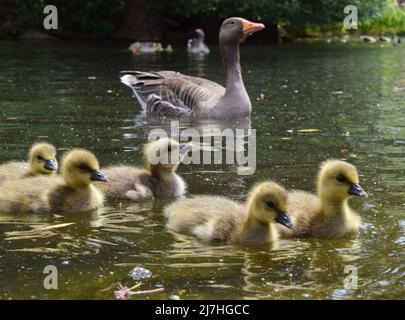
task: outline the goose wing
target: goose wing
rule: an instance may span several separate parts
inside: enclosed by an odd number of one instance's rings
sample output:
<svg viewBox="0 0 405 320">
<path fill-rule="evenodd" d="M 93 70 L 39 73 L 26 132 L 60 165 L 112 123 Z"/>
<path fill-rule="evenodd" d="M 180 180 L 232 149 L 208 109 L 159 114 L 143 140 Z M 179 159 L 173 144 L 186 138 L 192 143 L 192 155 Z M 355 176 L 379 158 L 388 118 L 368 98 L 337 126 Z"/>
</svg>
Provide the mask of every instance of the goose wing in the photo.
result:
<svg viewBox="0 0 405 320">
<path fill-rule="evenodd" d="M 219 98 L 225 94 L 225 88 L 214 82 L 198 77 L 187 76 L 177 72 L 171 71 L 148 72 L 134 71 L 124 71 L 120 81 L 132 89 L 138 101 L 144 110 L 149 114 L 159 116 L 168 116 L 172 117 L 185 116 L 207 112 L 214 107 Z"/>
</svg>

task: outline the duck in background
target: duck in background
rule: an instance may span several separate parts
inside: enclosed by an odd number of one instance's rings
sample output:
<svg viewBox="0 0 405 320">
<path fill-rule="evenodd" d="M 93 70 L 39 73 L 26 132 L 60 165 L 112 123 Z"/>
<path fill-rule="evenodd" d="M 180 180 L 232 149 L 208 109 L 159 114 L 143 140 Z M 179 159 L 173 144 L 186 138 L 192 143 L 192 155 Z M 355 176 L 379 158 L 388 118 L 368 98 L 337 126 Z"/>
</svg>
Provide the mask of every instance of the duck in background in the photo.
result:
<svg viewBox="0 0 405 320">
<path fill-rule="evenodd" d="M 382 34 L 381 33 L 378 39 L 379 42 L 388 42 L 388 43 L 392 41 L 393 40 L 389 37 L 387 37 Z"/>
<path fill-rule="evenodd" d="M 179 143 L 173 139 L 165 138 L 160 139 L 146 144 L 144 150 L 145 168 L 141 168 L 129 166 L 119 166 L 107 167 L 104 171 L 109 178 L 109 182 L 101 184 L 97 183 L 98 188 L 103 191 L 107 200 L 111 201 L 120 200 L 139 201 L 165 197 L 180 197 L 185 193 L 186 185 L 182 178 L 176 174 L 177 167 L 192 146 L 190 143 Z"/>
<path fill-rule="evenodd" d="M 167 227 L 171 230 L 180 233 L 193 236 L 206 242 L 225 242 L 237 244 L 252 245 L 269 243 L 278 240 L 278 233 L 275 224 L 279 223 L 289 228 L 293 227 L 287 212 L 288 202 L 288 194 L 286 190 L 279 185 L 271 181 L 267 181 L 259 184 L 253 187 L 249 195 L 245 204 L 234 201 L 224 197 L 214 196 L 196 196 L 192 198 L 179 200 L 168 206 L 165 210 L 165 215 L 167 219 Z"/>
<path fill-rule="evenodd" d="M 189 54 L 203 55 L 208 54 L 209 54 L 210 51 L 207 45 L 204 43 L 205 35 L 204 31 L 200 28 L 198 28 L 194 30 L 195 35 L 196 36 L 188 40 L 187 45 L 187 50 Z"/>
<path fill-rule="evenodd" d="M 138 41 L 131 44 L 128 49 L 133 55 L 146 54 L 152 54 L 165 52 L 169 53 L 173 51 L 173 47 L 169 44 L 166 48 L 163 48 L 162 44 L 159 42 L 140 42 Z"/>
<path fill-rule="evenodd" d="M 294 227 L 290 229 L 281 226 L 277 229 L 283 238 L 299 237 L 332 238 L 337 238 L 344 237 L 356 234 L 360 227 L 361 220 L 359 215 L 351 209 L 348 203 L 348 199 L 353 196 L 360 197 L 366 199 L 368 196 L 359 184 L 359 179 L 357 170 L 353 165 L 343 161 L 337 160 L 328 160 L 322 164 L 318 175 L 317 190 L 317 195 L 301 191 L 291 191 L 288 198 L 289 212 Z"/>
<path fill-rule="evenodd" d="M 8 162 L 0 166 L 0 184 L 11 179 L 17 179 L 39 175 L 54 175 L 58 169 L 58 162 L 56 158 L 57 151 L 55 147 L 48 143 L 41 142 L 33 144 L 29 151 L 27 162 L 13 161 Z"/>
<path fill-rule="evenodd" d="M 8 181 L 0 187 L 0 212 L 32 212 L 36 213 L 49 212 L 82 212 L 94 210 L 103 205 L 104 196 L 97 188 L 92 185 L 92 181 L 107 181 L 107 179 L 99 169 L 99 164 L 95 156 L 89 151 L 82 149 L 73 149 L 64 156 L 62 160 L 62 174 L 63 178 L 59 176 L 40 176 L 18 180 Z"/>
<path fill-rule="evenodd" d="M 360 36 L 360 38 L 363 42 L 374 43 L 378 40 L 374 37 L 365 35 L 361 35 L 363 36 Z"/>
<path fill-rule="evenodd" d="M 121 82 L 132 89 L 136 98 L 148 115 L 160 117 L 176 118 L 181 117 L 208 118 L 240 118 L 250 116 L 251 112 L 251 102 L 243 83 L 240 64 L 239 45 L 244 39 L 252 34 L 265 28 L 262 23 L 254 23 L 242 18 L 234 17 L 225 20 L 220 28 L 219 41 L 222 60 L 225 69 L 226 87 L 203 78 L 188 76 L 172 71 L 154 71 L 150 72 L 138 71 L 122 71 Z"/>
</svg>

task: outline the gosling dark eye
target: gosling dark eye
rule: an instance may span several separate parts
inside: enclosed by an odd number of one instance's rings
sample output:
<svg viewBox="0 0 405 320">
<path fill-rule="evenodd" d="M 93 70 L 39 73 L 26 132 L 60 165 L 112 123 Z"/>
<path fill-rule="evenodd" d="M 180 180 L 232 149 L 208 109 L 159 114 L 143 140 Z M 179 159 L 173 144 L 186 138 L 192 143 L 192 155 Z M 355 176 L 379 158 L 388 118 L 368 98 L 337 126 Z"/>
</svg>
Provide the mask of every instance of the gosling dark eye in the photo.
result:
<svg viewBox="0 0 405 320">
<path fill-rule="evenodd" d="M 42 156 L 38 155 L 37 158 L 37 160 L 42 161 L 44 161 L 44 158 Z"/>
<path fill-rule="evenodd" d="M 77 167 L 81 170 L 86 172 L 90 172 L 92 171 L 90 167 L 85 164 L 79 164 Z"/>
<path fill-rule="evenodd" d="M 275 206 L 274 201 L 273 203 L 270 199 L 269 201 L 266 201 L 267 206 L 271 208 L 274 208 Z"/>
<path fill-rule="evenodd" d="M 338 175 L 336 178 L 336 180 L 340 183 L 346 183 L 348 181 L 346 177 L 342 175 Z"/>
</svg>

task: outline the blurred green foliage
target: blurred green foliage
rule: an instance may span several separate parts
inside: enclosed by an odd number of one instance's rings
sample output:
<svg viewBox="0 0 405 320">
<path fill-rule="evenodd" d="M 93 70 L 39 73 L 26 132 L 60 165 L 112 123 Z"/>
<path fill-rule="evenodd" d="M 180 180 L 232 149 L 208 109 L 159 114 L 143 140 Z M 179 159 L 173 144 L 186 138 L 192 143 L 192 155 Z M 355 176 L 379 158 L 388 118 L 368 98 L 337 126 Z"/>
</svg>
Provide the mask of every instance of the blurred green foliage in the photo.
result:
<svg viewBox="0 0 405 320">
<path fill-rule="evenodd" d="M 162 21 L 181 19 L 200 19 L 204 17 L 219 20 L 231 16 L 243 16 L 251 19 L 279 24 L 292 33 L 321 32 L 332 31 L 343 34 L 342 23 L 344 17 L 343 8 L 348 4 L 357 6 L 359 17 L 359 26 L 361 31 L 374 32 L 405 32 L 405 11 L 400 9 L 394 0 L 248 0 L 165 0 L 164 4 L 165 8 L 165 17 Z M 63 34 L 75 37 L 111 37 L 120 27 L 126 16 L 125 0 L 54 0 L 50 2 L 42 0 L 0 0 L 0 35 L 15 35 L 30 28 L 42 29 L 43 9 L 46 4 L 56 5 L 59 11 L 59 22 Z M 144 0 L 148 2 L 157 0 Z"/>
</svg>

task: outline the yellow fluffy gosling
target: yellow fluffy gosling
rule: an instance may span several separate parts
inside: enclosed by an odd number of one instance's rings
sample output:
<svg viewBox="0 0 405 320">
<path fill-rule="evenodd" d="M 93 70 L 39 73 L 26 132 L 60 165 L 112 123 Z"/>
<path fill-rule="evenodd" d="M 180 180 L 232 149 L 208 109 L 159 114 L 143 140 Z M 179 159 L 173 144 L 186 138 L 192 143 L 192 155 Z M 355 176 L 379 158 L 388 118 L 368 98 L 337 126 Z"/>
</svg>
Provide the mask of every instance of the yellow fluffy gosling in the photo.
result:
<svg viewBox="0 0 405 320">
<path fill-rule="evenodd" d="M 274 182 L 268 181 L 256 185 L 251 191 L 245 204 L 233 201 L 225 197 L 213 196 L 198 196 L 188 199 L 178 200 L 165 209 L 165 213 L 167 220 L 167 225 L 169 229 L 181 233 L 194 236 L 206 242 L 225 242 L 251 245 L 268 243 L 277 240 L 278 234 L 275 224 L 276 222 L 284 225 L 289 228 L 293 226 L 287 213 L 287 202 L 288 194 L 284 188 Z"/>
<path fill-rule="evenodd" d="M 63 178 L 42 176 L 6 182 L 0 188 L 0 212 L 79 212 L 90 211 L 102 206 L 104 198 L 102 194 L 97 188 L 92 185 L 92 181 L 105 181 L 108 179 L 99 170 L 99 164 L 96 158 L 91 152 L 81 149 L 74 149 L 66 154 L 62 161 L 62 172 Z"/>
<path fill-rule="evenodd" d="M 7 180 L 14 179 L 18 179 L 26 177 L 32 177 L 38 175 L 51 175 L 57 172 L 58 167 L 58 163 L 56 157 L 56 149 L 53 145 L 46 143 L 35 143 L 29 151 L 28 156 L 28 162 L 12 161 L 8 162 L 0 166 L 0 184 Z"/>
<path fill-rule="evenodd" d="M 109 167 L 104 170 L 105 174 L 109 177 L 109 181 L 104 184 L 96 184 L 103 192 L 108 200 L 126 200 L 137 201 L 163 197 L 179 197 L 183 195 L 186 187 L 182 178 L 176 174 L 177 167 L 186 153 L 191 149 L 191 144 L 185 143 L 180 144 L 176 141 L 168 138 L 162 138 L 158 140 L 148 143 L 144 149 L 145 169 L 128 166 L 117 166 Z"/>
<path fill-rule="evenodd" d="M 318 176 L 317 189 L 317 195 L 301 191 L 292 191 L 289 195 L 289 212 L 294 226 L 291 230 L 280 226 L 278 229 L 282 237 L 305 237 L 328 238 L 338 238 L 352 235 L 358 232 L 360 226 L 361 220 L 359 215 L 349 207 L 348 200 L 351 196 L 358 196 L 366 199 L 368 196 L 359 184 L 359 179 L 357 170 L 353 165 L 343 161 L 337 160 L 329 160 L 322 163 Z"/>
</svg>

